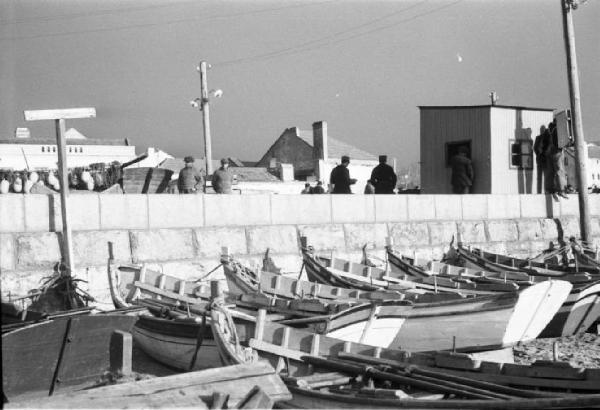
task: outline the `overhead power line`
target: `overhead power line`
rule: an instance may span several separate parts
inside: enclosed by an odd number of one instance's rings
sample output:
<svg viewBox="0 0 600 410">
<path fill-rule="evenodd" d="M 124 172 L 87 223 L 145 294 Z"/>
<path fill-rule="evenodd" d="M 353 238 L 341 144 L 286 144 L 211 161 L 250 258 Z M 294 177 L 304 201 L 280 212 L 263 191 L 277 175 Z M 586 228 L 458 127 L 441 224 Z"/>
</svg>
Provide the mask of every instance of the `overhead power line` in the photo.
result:
<svg viewBox="0 0 600 410">
<path fill-rule="evenodd" d="M 349 33 L 353 32 L 362 28 L 367 27 L 405 12 L 414 8 L 426 2 L 428 0 L 423 0 L 410 6 L 368 21 L 348 28 L 344 30 L 322 37 L 289 47 L 265 53 L 258 54 L 253 56 L 245 57 L 214 63 L 213 66 L 224 66 L 249 61 L 276 57 L 280 55 L 292 54 L 293 51 L 337 37 Z"/>
<path fill-rule="evenodd" d="M 0 19 L 0 24 L 24 24 L 32 22 L 44 21 L 48 21 L 68 19 L 106 15 L 127 13 L 132 12 L 151 10 L 162 8 L 168 8 L 182 4 L 195 2 L 197 0 L 182 0 L 184 1 L 170 2 L 167 4 L 163 4 L 152 6 L 143 6 L 114 9 L 101 10 L 75 13 L 47 16 L 33 17 L 14 20 Z"/>
<path fill-rule="evenodd" d="M 457 0 L 455 1 L 395 22 L 382 26 L 377 27 L 367 31 L 359 32 L 353 35 L 329 41 L 328 40 L 378 22 L 391 16 L 407 10 L 421 4 L 422 2 L 410 7 L 370 21 L 348 29 L 341 32 L 322 37 L 303 43 L 294 46 L 246 57 L 219 62 L 214 63 L 213 66 L 225 67 L 242 63 L 267 60 L 279 57 L 283 57 L 297 54 L 340 43 L 381 31 L 393 28 L 401 24 L 409 22 L 421 17 L 435 13 L 455 5 L 464 0 Z"/>
<path fill-rule="evenodd" d="M 124 30 L 136 29 L 172 25 L 191 22 L 207 21 L 219 19 L 233 18 L 272 12 L 319 5 L 341 1 L 339 0 L 326 0 L 318 2 L 303 2 L 298 4 L 276 7 L 267 8 L 243 12 L 220 14 L 203 17 L 193 17 L 150 23 L 144 23 L 107 28 L 103 28 L 84 30 L 76 30 L 65 32 L 54 33 L 24 36 L 20 36 L 0 38 L 0 41 L 58 37 L 103 32 L 112 32 Z"/>
</svg>

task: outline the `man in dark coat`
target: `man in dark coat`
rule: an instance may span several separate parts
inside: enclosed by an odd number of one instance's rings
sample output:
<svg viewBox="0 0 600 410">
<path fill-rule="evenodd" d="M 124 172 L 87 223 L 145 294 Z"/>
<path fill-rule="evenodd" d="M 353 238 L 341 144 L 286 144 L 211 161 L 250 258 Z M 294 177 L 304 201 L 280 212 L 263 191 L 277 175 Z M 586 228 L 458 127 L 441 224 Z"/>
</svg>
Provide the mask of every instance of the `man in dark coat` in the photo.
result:
<svg viewBox="0 0 600 410">
<path fill-rule="evenodd" d="M 179 172 L 178 183 L 178 189 L 180 193 L 186 194 L 190 194 L 195 193 L 199 191 L 203 191 L 204 185 L 204 175 L 200 172 L 193 166 L 194 158 L 190 156 L 186 156 L 184 159 L 185 167 Z"/>
<path fill-rule="evenodd" d="M 452 187 L 455 194 L 468 194 L 472 185 L 474 176 L 472 165 L 472 161 L 468 157 L 468 147 L 462 146 L 458 148 L 458 153 L 451 158 L 452 175 L 451 180 Z"/>
<path fill-rule="evenodd" d="M 330 175 L 330 183 L 333 187 L 331 193 L 334 194 L 351 194 L 352 192 L 349 186 L 356 183 L 356 179 L 350 178 L 348 167 L 351 159 L 347 156 L 342 156 L 341 160 L 341 164 L 335 167 L 332 171 Z"/>
<path fill-rule="evenodd" d="M 374 186 L 375 190 L 375 194 L 393 194 L 396 186 L 397 180 L 396 174 L 391 166 L 387 164 L 387 155 L 379 155 L 379 164 L 373 170 L 370 178 L 371 182 Z"/>
<path fill-rule="evenodd" d="M 221 160 L 221 167 L 214 172 L 212 178 L 212 184 L 214 191 L 218 194 L 231 194 L 232 192 L 233 175 L 229 169 L 229 160 L 225 158 Z"/>
<path fill-rule="evenodd" d="M 536 155 L 536 163 L 537 185 L 537 193 L 543 193 L 547 191 L 546 186 L 548 182 L 543 180 L 548 172 L 547 169 L 549 164 L 545 155 L 548 146 L 551 142 L 551 136 L 550 132 L 544 124 L 540 128 L 540 134 L 536 136 L 533 148 Z"/>
</svg>

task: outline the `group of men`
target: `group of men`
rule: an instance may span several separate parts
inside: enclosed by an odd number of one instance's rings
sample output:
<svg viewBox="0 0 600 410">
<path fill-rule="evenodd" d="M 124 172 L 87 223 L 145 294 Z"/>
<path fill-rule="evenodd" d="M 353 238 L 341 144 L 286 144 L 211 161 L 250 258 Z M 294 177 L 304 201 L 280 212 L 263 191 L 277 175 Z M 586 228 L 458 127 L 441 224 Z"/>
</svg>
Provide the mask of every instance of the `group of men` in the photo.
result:
<svg viewBox="0 0 600 410">
<path fill-rule="evenodd" d="M 397 177 L 393 168 L 387 164 L 387 155 L 379 155 L 379 164 L 372 170 L 371 177 L 366 183 L 364 194 L 393 194 L 397 181 Z M 331 194 L 352 194 L 350 186 L 356 183 L 356 179 L 350 177 L 349 168 L 350 160 L 350 156 L 342 156 L 340 165 L 336 166 L 332 171 L 330 175 Z"/>
<path fill-rule="evenodd" d="M 205 192 L 205 174 L 194 167 L 194 158 L 187 155 L 184 159 L 185 167 L 179 172 L 178 187 L 179 192 L 183 194 L 194 194 L 200 192 Z M 221 160 L 221 166 L 213 173 L 211 181 L 214 191 L 219 194 L 232 194 L 233 175 L 229 167 L 229 160 L 225 158 Z"/>
</svg>

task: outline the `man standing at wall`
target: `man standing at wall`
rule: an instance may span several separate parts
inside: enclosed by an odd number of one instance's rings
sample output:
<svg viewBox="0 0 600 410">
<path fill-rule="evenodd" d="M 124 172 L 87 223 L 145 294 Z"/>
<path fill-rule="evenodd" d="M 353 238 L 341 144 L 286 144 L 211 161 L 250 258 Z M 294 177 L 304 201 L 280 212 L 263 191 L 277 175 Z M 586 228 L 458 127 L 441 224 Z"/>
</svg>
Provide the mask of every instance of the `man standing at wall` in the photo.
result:
<svg viewBox="0 0 600 410">
<path fill-rule="evenodd" d="M 194 158 L 190 156 L 186 156 L 184 159 L 185 166 L 180 170 L 178 180 L 178 189 L 180 193 L 185 194 L 192 194 L 204 189 L 204 175 L 200 172 L 193 166 Z"/>
<path fill-rule="evenodd" d="M 221 194 L 232 194 L 232 187 L 233 175 L 229 169 L 229 163 L 228 159 L 224 158 L 221 161 L 221 167 L 215 171 L 212 177 L 212 186 L 216 193 Z"/>
<path fill-rule="evenodd" d="M 371 176 L 371 182 L 374 186 L 376 194 L 393 194 L 396 186 L 397 181 L 397 177 L 394 170 L 391 166 L 387 164 L 387 155 L 379 155 L 379 164 L 373 170 Z"/>
<path fill-rule="evenodd" d="M 545 184 L 548 183 L 544 181 L 544 177 L 547 173 L 548 162 L 545 156 L 545 152 L 550 141 L 551 137 L 550 133 L 544 124 L 540 128 L 540 134 L 536 136 L 533 148 L 536 155 L 536 163 L 537 185 L 537 194 L 546 193 Z"/>
<path fill-rule="evenodd" d="M 332 171 L 330 177 L 330 183 L 332 186 L 331 194 L 351 194 L 352 192 L 349 185 L 355 184 L 357 180 L 350 178 L 348 167 L 350 160 L 349 156 L 342 156 L 341 160 L 341 164 L 335 167 Z"/>
<path fill-rule="evenodd" d="M 472 185 L 474 177 L 474 174 L 472 166 L 472 162 L 468 157 L 469 149 L 465 146 L 460 146 L 456 155 L 451 158 L 452 175 L 451 180 L 452 187 L 455 194 L 468 194 Z"/>
</svg>

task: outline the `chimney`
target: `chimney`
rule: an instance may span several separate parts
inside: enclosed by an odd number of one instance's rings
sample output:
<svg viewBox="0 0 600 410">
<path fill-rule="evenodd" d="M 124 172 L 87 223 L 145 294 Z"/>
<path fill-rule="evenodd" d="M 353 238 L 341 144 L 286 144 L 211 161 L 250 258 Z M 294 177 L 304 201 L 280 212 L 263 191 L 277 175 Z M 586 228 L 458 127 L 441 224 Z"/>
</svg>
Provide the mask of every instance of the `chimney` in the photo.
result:
<svg viewBox="0 0 600 410">
<path fill-rule="evenodd" d="M 321 159 L 326 161 L 328 158 L 328 145 L 327 122 L 325 121 L 321 121 L 313 123 L 313 159 Z"/>
</svg>

